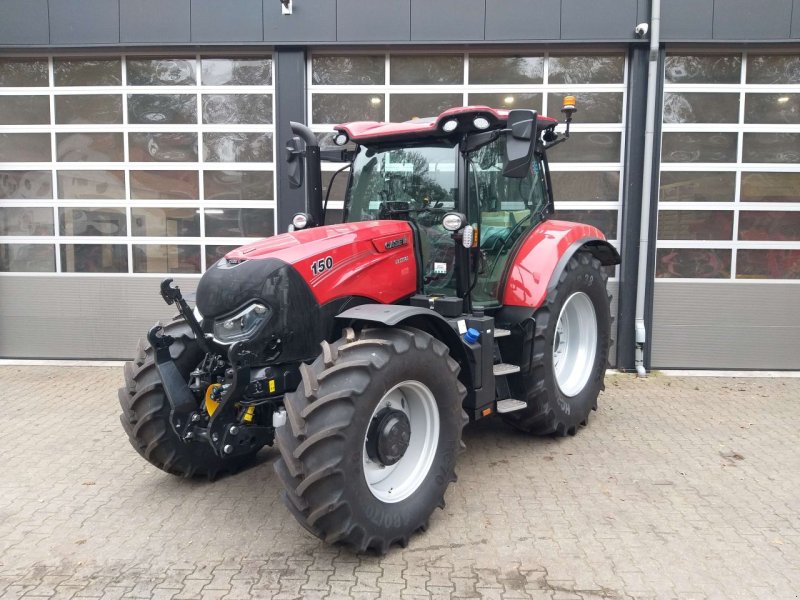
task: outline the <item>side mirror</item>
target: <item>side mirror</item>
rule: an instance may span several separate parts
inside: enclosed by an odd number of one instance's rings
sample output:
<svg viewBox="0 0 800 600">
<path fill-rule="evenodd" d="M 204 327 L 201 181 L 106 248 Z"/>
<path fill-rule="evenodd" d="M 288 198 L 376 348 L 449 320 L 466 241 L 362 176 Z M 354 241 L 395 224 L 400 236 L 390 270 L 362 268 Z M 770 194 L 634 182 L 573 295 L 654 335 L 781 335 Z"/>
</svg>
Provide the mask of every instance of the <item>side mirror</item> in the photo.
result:
<svg viewBox="0 0 800 600">
<path fill-rule="evenodd" d="M 538 135 L 537 112 L 533 110 L 519 109 L 510 111 L 508 115 L 503 172 L 504 176 L 514 178 L 524 178 L 528 173 L 534 156 Z"/>
<path fill-rule="evenodd" d="M 293 137 L 288 142 L 286 147 L 287 155 L 287 162 L 288 166 L 287 175 L 291 189 L 297 189 L 303 186 L 304 165 L 302 143 L 299 137 Z"/>
</svg>

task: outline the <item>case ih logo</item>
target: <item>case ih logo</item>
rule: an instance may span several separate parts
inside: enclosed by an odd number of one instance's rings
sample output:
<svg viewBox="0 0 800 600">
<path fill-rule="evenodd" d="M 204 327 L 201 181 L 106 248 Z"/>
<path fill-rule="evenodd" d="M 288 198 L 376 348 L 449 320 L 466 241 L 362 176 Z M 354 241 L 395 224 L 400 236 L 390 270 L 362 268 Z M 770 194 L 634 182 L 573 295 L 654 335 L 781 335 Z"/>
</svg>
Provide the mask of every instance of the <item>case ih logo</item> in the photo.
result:
<svg viewBox="0 0 800 600">
<path fill-rule="evenodd" d="M 385 250 L 389 250 L 406 245 L 407 239 L 404 237 L 398 239 L 392 240 L 385 243 Z"/>
</svg>

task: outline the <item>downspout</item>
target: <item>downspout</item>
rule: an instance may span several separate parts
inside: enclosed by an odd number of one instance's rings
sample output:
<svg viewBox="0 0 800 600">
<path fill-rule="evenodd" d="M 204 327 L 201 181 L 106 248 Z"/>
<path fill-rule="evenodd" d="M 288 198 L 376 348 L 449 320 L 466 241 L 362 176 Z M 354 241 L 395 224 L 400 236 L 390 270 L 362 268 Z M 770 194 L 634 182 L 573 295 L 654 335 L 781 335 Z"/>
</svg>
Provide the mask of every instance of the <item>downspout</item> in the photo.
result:
<svg viewBox="0 0 800 600">
<path fill-rule="evenodd" d="M 647 373 L 644 364 L 644 348 L 647 341 L 647 333 L 645 323 L 645 294 L 647 283 L 650 218 L 652 198 L 653 165 L 656 97 L 658 73 L 660 37 L 660 0 L 651 0 L 650 46 L 647 91 L 646 119 L 645 128 L 642 200 L 641 212 L 639 254 L 635 316 L 635 365 L 638 377 L 646 377 Z"/>
</svg>

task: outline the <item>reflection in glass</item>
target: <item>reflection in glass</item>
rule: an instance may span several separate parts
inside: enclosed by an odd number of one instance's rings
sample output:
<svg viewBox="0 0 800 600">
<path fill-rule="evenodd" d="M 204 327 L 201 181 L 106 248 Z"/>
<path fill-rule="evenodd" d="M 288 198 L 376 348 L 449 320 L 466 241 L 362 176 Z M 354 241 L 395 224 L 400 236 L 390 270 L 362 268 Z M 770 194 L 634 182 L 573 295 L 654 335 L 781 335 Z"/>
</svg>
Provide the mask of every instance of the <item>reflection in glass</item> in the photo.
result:
<svg viewBox="0 0 800 600">
<path fill-rule="evenodd" d="M 50 162 L 52 157 L 50 143 L 50 133 L 0 133 L 0 163 L 5 162 Z"/>
<path fill-rule="evenodd" d="M 800 133 L 743 133 L 742 162 L 767 163 L 800 163 Z"/>
<path fill-rule="evenodd" d="M 127 256 L 127 247 L 122 244 L 62 244 L 60 248 L 62 272 L 104 273 L 124 273 L 128 271 Z"/>
<path fill-rule="evenodd" d="M 333 186 L 328 197 L 329 202 L 343 202 L 346 193 L 350 171 L 346 170 L 338 174 L 333 181 Z M 322 191 L 323 199 L 326 198 L 334 172 L 328 171 L 322 171 Z"/>
<path fill-rule="evenodd" d="M 130 174 L 131 192 L 131 199 L 158 199 L 193 200 L 199 199 L 199 179 L 197 171 L 183 170 L 132 170 Z"/>
<path fill-rule="evenodd" d="M 203 136 L 204 161 L 209 162 L 271 162 L 273 158 L 273 147 L 272 134 L 267 133 L 205 132 Z"/>
<path fill-rule="evenodd" d="M 166 237 L 196 237 L 200 235 L 200 219 L 199 210 L 195 208 L 181 208 L 135 207 L 131 210 L 131 233 L 135 236 Z"/>
<path fill-rule="evenodd" d="M 573 201 L 619 201 L 619 194 L 620 176 L 619 172 L 608 171 L 567 172 L 553 171 L 551 175 L 552 184 L 560 202 Z"/>
<path fill-rule="evenodd" d="M 463 55 L 434 55 L 423 54 L 419 55 L 391 55 L 390 60 L 390 83 L 395 85 L 414 84 L 443 85 L 456 84 L 463 84 L 464 78 Z"/>
<path fill-rule="evenodd" d="M 795 54 L 762 55 L 748 54 L 747 83 L 758 84 L 800 84 L 800 55 Z"/>
<path fill-rule="evenodd" d="M 57 153 L 57 161 L 62 162 L 122 162 L 124 158 L 124 142 L 122 133 L 81 133 L 56 133 Z"/>
<path fill-rule="evenodd" d="M 128 134 L 129 144 L 129 161 L 134 162 L 197 162 L 197 133 L 189 132 L 162 132 L 146 133 L 132 132 Z"/>
<path fill-rule="evenodd" d="M 560 220 L 577 222 L 591 225 L 601 230 L 605 235 L 607 239 L 613 240 L 617 238 L 617 232 L 618 210 L 565 210 L 559 209 L 557 205 L 553 218 Z"/>
<path fill-rule="evenodd" d="M 272 123 L 272 96 L 268 94 L 203 94 L 202 99 L 203 122 L 209 124 L 234 123 L 268 124 Z"/>
<path fill-rule="evenodd" d="M 0 87 L 47 87 L 49 84 L 48 67 L 48 62 L 46 58 L 12 58 L 0 58 Z"/>
<path fill-rule="evenodd" d="M 720 249 L 685 249 L 659 248 L 657 252 L 656 265 L 656 276 L 660 278 L 712 278 L 723 279 L 730 278 L 731 266 L 731 251 Z"/>
<path fill-rule="evenodd" d="M 548 157 L 551 162 L 620 162 L 620 154 L 621 134 L 612 132 L 572 132 L 569 141 L 552 149 Z"/>
<path fill-rule="evenodd" d="M 658 220 L 658 240 L 732 240 L 733 226 L 733 211 L 692 210 L 660 210 Z"/>
<path fill-rule="evenodd" d="M 511 56 L 481 55 L 471 54 L 469 61 L 469 79 L 471 84 L 541 84 L 543 80 L 544 58 L 540 56 Z"/>
<path fill-rule="evenodd" d="M 757 241 L 800 241 L 800 212 L 792 211 L 739 211 L 739 239 Z"/>
<path fill-rule="evenodd" d="M 611 83 L 623 83 L 625 58 L 623 55 L 594 56 L 582 55 L 566 55 L 564 56 L 551 56 L 549 60 L 549 83 L 570 84 Z"/>
<path fill-rule="evenodd" d="M 273 209 L 226 208 L 224 209 L 204 209 L 205 217 L 205 231 L 207 237 L 251 237 L 262 238 L 274 235 L 274 218 Z"/>
<path fill-rule="evenodd" d="M 133 262 L 133 272 L 138 273 L 200 273 L 200 246 L 196 245 L 137 244 L 132 246 Z"/>
<path fill-rule="evenodd" d="M 56 86 L 115 86 L 122 84 L 121 73 L 121 62 L 119 58 L 53 58 L 54 82 Z"/>
<path fill-rule="evenodd" d="M 578 113 L 577 121 L 581 123 L 622 123 L 623 94 L 614 92 L 609 93 L 601 92 L 587 92 L 575 91 L 568 94 L 575 96 Z M 558 114 L 564 97 L 566 93 L 552 94 L 548 94 L 549 113 Z"/>
<path fill-rule="evenodd" d="M 50 124 L 50 119 L 49 96 L 18 96 L 14 95 L 12 96 L 0 96 L 0 125 L 17 125 L 40 124 Z"/>
<path fill-rule="evenodd" d="M 205 200 L 268 200 L 273 198 L 273 174 L 269 171 L 235 171 L 231 170 L 219 171 L 207 170 L 203 172 L 205 196 Z"/>
<path fill-rule="evenodd" d="M 123 171 L 88 170 L 77 170 L 73 171 L 63 170 L 57 172 L 58 180 L 58 198 L 63 199 L 125 199 L 125 183 Z"/>
<path fill-rule="evenodd" d="M 425 94 L 392 94 L 390 100 L 390 122 L 401 122 L 417 118 L 438 116 L 445 109 L 463 105 L 463 95 L 459 93 Z"/>
<path fill-rule="evenodd" d="M 665 80 L 669 83 L 731 84 L 740 82 L 741 62 L 741 55 L 737 54 L 668 54 L 665 63 Z"/>
<path fill-rule="evenodd" d="M 543 94 L 539 93 L 501 92 L 496 92 L 492 93 L 471 93 L 467 96 L 469 105 L 482 105 L 494 108 L 506 109 L 523 108 L 537 110 L 541 115 Z"/>
<path fill-rule="evenodd" d="M 800 279 L 800 250 L 778 249 L 739 249 L 737 253 L 737 278 L 760 279 Z"/>
<path fill-rule="evenodd" d="M 206 268 L 210 267 L 229 252 L 234 249 L 240 247 L 236 245 L 205 245 L 206 264 Z"/>
<path fill-rule="evenodd" d="M 270 85 L 272 81 L 272 58 L 250 57 L 237 57 L 213 58 L 205 57 L 201 59 L 202 85 Z"/>
<path fill-rule="evenodd" d="M 0 272 L 55 272 L 55 249 L 53 245 L 45 244 L 0 244 Z"/>
<path fill-rule="evenodd" d="M 667 162 L 736 162 L 738 139 L 736 133 L 681 132 L 668 132 L 662 134 L 662 161 Z"/>
<path fill-rule="evenodd" d="M 686 93 L 666 92 L 664 96 L 663 123 L 738 123 L 740 98 L 739 93 L 708 93 L 692 92 Z"/>
<path fill-rule="evenodd" d="M 800 124 L 800 94 L 792 93 L 765 94 L 759 93 L 747 93 L 745 99 L 745 123 L 762 124 Z"/>
<path fill-rule="evenodd" d="M 741 202 L 800 202 L 800 172 L 743 172 L 741 178 Z"/>
<path fill-rule="evenodd" d="M 318 124 L 336 124 L 354 121 L 384 121 L 385 110 L 384 93 L 362 94 L 320 94 L 314 93 L 312 97 L 312 122 Z"/>
<path fill-rule="evenodd" d="M 192 94 L 128 94 L 128 123 L 133 124 L 195 124 L 197 120 L 197 96 Z"/>
<path fill-rule="evenodd" d="M 189 85 L 195 85 L 195 59 L 157 58 L 127 58 L 127 75 L 128 85 L 140 86 Z"/>
<path fill-rule="evenodd" d="M 22 236 L 53 235 L 53 208 L 0 207 L 0 235 L 7 236 Z"/>
<path fill-rule="evenodd" d="M 77 95 L 55 95 L 55 106 L 56 124 L 113 124 L 122 123 L 123 117 L 122 96 L 118 94 L 114 95 L 108 94 L 94 94 L 88 95 L 81 94 Z"/>
<path fill-rule="evenodd" d="M 0 199 L 51 199 L 53 194 L 52 189 L 52 175 L 50 171 L 24 171 L 4 170 L 0 172 Z"/>
<path fill-rule="evenodd" d="M 735 198 L 735 173 L 731 172 L 669 171 L 663 171 L 660 176 L 660 202 L 733 202 Z"/>
<path fill-rule="evenodd" d="M 343 210 L 337 209 L 328 208 L 325 214 L 325 225 L 339 224 L 343 222 Z"/>
<path fill-rule="evenodd" d="M 314 55 L 312 59 L 312 83 L 316 85 L 385 85 L 385 59 L 383 55 Z"/>
<path fill-rule="evenodd" d="M 59 234 L 66 236 L 127 236 L 127 227 L 126 210 L 122 208 L 89 208 L 59 207 Z"/>
</svg>

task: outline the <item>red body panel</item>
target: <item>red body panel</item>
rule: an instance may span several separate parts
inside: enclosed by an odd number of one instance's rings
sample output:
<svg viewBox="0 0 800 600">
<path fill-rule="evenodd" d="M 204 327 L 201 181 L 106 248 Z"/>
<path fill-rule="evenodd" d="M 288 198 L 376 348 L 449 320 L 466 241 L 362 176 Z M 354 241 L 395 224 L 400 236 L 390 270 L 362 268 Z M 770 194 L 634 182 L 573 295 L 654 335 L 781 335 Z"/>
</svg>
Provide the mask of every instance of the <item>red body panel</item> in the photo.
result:
<svg viewBox="0 0 800 600">
<path fill-rule="evenodd" d="M 355 296 L 365 297 L 379 303 L 392 303 L 415 292 L 417 288 L 417 277 L 412 230 L 407 221 L 370 221 L 318 227 L 279 235 L 235 249 L 226 255 L 226 259 L 253 260 L 270 257 L 278 259 L 292 265 L 308 283 L 317 301 L 321 305 L 340 297 Z M 333 266 L 328 266 L 325 261 L 329 256 Z"/>
<path fill-rule="evenodd" d="M 605 240 L 603 233 L 599 229 L 588 225 L 556 220 L 546 220 L 535 227 L 525 239 L 508 271 L 508 276 L 501 299 L 502 305 L 520 306 L 537 308 L 544 302 L 551 276 L 558 262 L 572 244 L 582 239 L 591 238 Z"/>
</svg>

